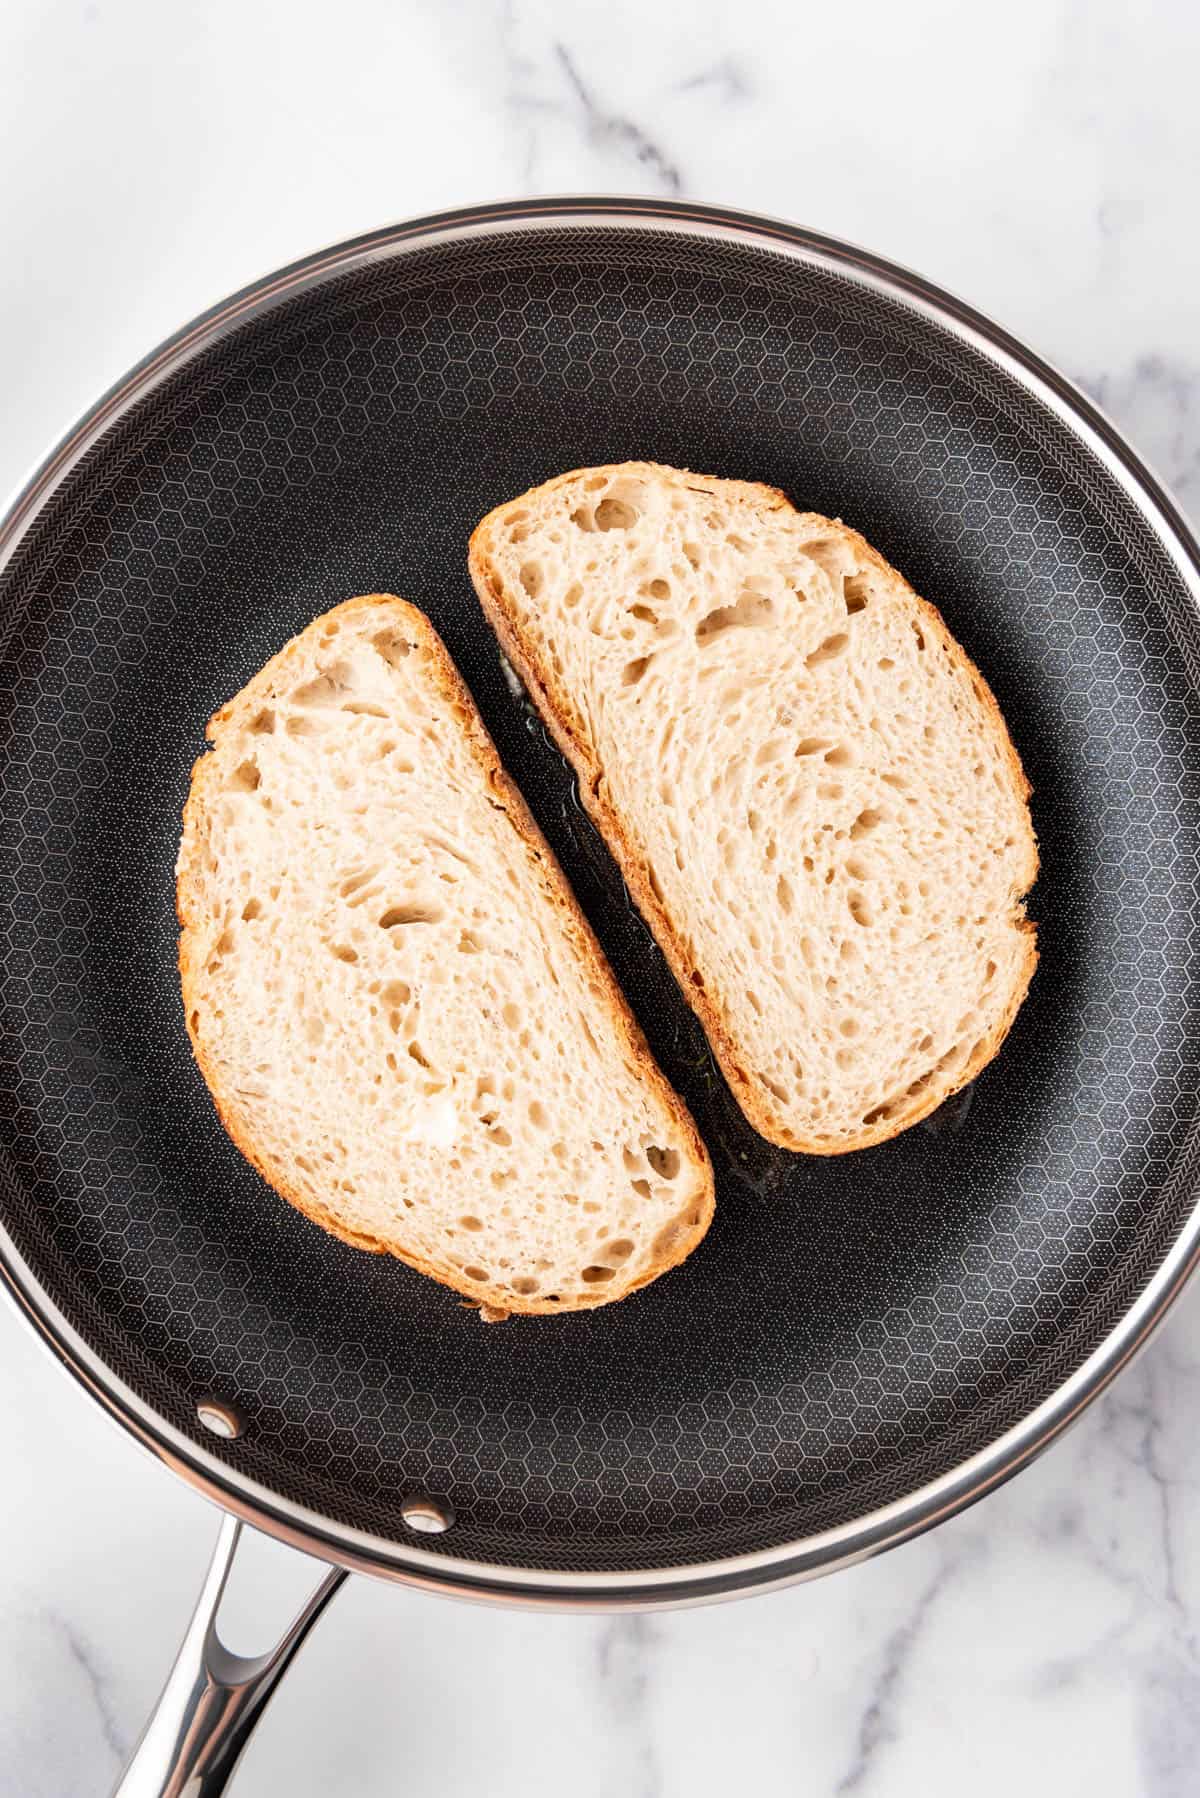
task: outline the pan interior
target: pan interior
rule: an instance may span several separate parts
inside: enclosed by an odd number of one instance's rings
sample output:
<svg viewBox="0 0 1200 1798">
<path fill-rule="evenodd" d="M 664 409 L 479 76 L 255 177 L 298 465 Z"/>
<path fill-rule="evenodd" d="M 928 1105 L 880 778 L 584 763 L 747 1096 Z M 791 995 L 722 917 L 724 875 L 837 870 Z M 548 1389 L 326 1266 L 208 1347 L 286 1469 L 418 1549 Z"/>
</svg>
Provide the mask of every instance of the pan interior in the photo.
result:
<svg viewBox="0 0 1200 1798">
<path fill-rule="evenodd" d="M 896 300 L 799 256 L 701 232 L 548 224 L 397 252 L 279 304 L 210 347 L 122 417 L 58 491 L 0 582 L 0 1215 L 37 1280 L 91 1347 L 160 1417 L 272 1493 L 389 1541 L 406 1541 L 398 1503 L 415 1489 L 451 1502 L 457 1525 L 421 1546 L 512 1568 L 610 1569 L 683 1565 L 791 1543 L 904 1496 L 988 1444 L 1051 1393 L 1123 1315 L 1188 1218 L 1193 1203 L 1200 817 L 1197 622 L 1185 589 L 1150 529 L 1102 468 L 1016 381 Z M 834 1161 L 797 1157 L 765 1145 L 744 1122 L 538 722 L 510 693 L 464 569 L 469 529 L 488 508 L 566 467 L 644 457 L 781 486 L 801 506 L 845 517 L 933 600 L 994 687 L 1032 781 L 1044 870 L 1032 897 L 1043 961 L 1006 1049 L 970 1092 L 889 1145 Z M 432 1282 L 331 1240 L 270 1193 L 224 1137 L 188 1051 L 177 990 L 172 880 L 181 805 L 207 717 L 291 634 L 340 598 L 393 590 L 430 612 L 590 917 L 665 1070 L 695 1113 L 718 1168 L 718 1221 L 681 1270 L 608 1311 L 487 1328 Z M 235 1401 L 250 1421 L 240 1442 L 217 1446 L 195 1420 L 203 1394 Z"/>
</svg>

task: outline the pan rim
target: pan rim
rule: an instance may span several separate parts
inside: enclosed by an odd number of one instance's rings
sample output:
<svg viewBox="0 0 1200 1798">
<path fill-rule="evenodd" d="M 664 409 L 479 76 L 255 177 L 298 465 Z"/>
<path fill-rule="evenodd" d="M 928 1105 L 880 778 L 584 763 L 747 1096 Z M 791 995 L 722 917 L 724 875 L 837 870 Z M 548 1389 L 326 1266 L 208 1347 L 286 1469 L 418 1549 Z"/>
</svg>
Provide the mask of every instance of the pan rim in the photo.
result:
<svg viewBox="0 0 1200 1798">
<path fill-rule="evenodd" d="M 538 1606 L 616 1609 L 688 1604 L 776 1587 L 861 1561 L 953 1515 L 1012 1475 L 1050 1444 L 1109 1383 L 1163 1319 L 1200 1261 L 1200 1206 L 1194 1203 L 1187 1222 L 1140 1294 L 1101 1344 L 1050 1396 L 995 1441 L 933 1481 L 849 1523 L 772 1548 L 695 1565 L 589 1573 L 528 1569 L 454 1558 L 357 1530 L 280 1497 L 177 1431 L 115 1376 L 56 1308 L 0 1225 L 0 1286 L 51 1353 L 126 1431 L 201 1495 L 294 1547 L 350 1569 L 465 1597 Z M 990 319 L 916 274 L 869 252 L 799 226 L 737 210 L 655 199 L 590 196 L 504 201 L 427 215 L 334 244 L 262 277 L 205 311 L 149 353 L 82 416 L 16 493 L 0 520 L 0 573 L 65 479 L 108 426 L 194 356 L 284 300 L 368 264 L 441 243 L 548 227 L 590 228 L 607 232 L 652 228 L 766 249 L 840 275 L 904 304 L 1014 378 L 1105 466 L 1149 526 L 1200 610 L 1200 547 L 1166 491 L 1113 424 L 1072 383 Z"/>
</svg>

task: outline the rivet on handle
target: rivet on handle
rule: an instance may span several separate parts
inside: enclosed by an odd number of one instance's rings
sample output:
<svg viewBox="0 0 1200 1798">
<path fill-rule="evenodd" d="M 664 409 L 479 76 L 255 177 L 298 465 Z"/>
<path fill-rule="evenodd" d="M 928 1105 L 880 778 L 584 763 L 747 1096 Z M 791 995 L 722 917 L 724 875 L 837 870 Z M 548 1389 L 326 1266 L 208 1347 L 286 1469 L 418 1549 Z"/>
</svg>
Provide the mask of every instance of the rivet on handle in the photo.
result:
<svg viewBox="0 0 1200 1798">
<path fill-rule="evenodd" d="M 213 1434 L 225 1440 L 238 1439 L 246 1430 L 246 1420 L 234 1406 L 222 1400 L 207 1398 L 197 1402 L 197 1415 L 201 1423 Z"/>
<path fill-rule="evenodd" d="M 454 1521 L 454 1514 L 450 1506 L 423 1496 L 414 1497 L 402 1501 L 400 1508 L 401 1518 L 409 1528 L 420 1533 L 443 1533 L 451 1527 Z"/>
</svg>

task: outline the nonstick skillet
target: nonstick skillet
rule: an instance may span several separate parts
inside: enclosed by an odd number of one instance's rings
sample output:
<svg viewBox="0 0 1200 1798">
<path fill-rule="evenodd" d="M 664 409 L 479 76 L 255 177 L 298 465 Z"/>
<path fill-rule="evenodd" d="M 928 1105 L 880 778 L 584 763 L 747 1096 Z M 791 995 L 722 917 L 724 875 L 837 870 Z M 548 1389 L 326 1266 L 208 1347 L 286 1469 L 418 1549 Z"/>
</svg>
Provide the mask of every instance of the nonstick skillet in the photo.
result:
<svg viewBox="0 0 1200 1798">
<path fill-rule="evenodd" d="M 7 1287 L 61 1360 L 139 1440 L 227 1511 L 344 1568 L 473 1596 L 562 1605 L 661 1605 L 749 1591 L 845 1564 L 913 1534 L 987 1490 L 1051 1439 L 1121 1366 L 1178 1292 L 1198 1252 L 1196 1071 L 1200 1055 L 1200 555 L 1182 520 L 1134 454 L 1081 396 L 1000 330 L 924 282 L 867 254 L 783 225 L 681 204 L 593 200 L 486 207 L 377 232 L 287 268 L 219 306 L 154 353 L 88 415 L 19 496 L 0 531 L 0 1238 Z M 936 604 L 996 692 L 1035 790 L 1041 966 L 1006 1048 L 971 1090 L 891 1144 L 832 1161 L 772 1150 L 744 1122 L 539 722 L 510 692 L 465 571 L 469 529 L 489 508 L 563 468 L 642 457 L 781 486 L 801 506 L 846 518 Z M 590 917 L 663 1066 L 701 1125 L 718 1171 L 717 1223 L 686 1266 L 612 1309 L 491 1327 L 399 1263 L 341 1246 L 272 1195 L 225 1138 L 189 1054 L 176 983 L 173 872 L 181 805 L 206 718 L 288 637 L 336 600 L 373 589 L 399 592 L 430 612 Z M 122 1790 L 218 1792 L 272 1684 L 340 1574 L 331 1576 L 280 1650 L 255 1664 L 224 1655 L 212 1625 L 237 1528 L 229 1522 L 180 1663 Z"/>
</svg>

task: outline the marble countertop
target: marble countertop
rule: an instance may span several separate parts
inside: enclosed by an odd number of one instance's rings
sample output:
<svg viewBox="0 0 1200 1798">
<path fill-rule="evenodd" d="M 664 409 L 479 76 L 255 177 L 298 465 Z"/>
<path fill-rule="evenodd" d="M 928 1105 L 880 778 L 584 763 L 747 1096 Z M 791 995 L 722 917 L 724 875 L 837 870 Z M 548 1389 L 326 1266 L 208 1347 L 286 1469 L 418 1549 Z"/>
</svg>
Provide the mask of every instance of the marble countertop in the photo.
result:
<svg viewBox="0 0 1200 1798">
<path fill-rule="evenodd" d="M 560 191 L 676 193 L 791 217 L 909 264 L 992 314 L 1077 379 L 1132 436 L 1190 513 L 1200 519 L 1200 237 L 1194 227 L 1200 13 L 1189 0 L 1059 0 L 1013 0 L 1002 10 L 927 0 L 807 9 L 785 0 L 587 7 L 564 0 L 354 0 L 335 8 L 276 0 L 159 6 L 154 0 L 11 0 L 0 14 L 0 368 L 0 491 L 10 490 L 79 411 L 158 339 L 227 291 L 318 244 L 403 216 L 499 195 Z M 738 1605 L 641 1618 L 564 1618 L 468 1608 L 363 1580 L 349 1582 L 288 1678 L 244 1761 L 238 1795 L 434 1793 L 713 1798 L 732 1789 L 871 1797 L 1054 1790 L 1057 1798 L 1182 1798 L 1200 1788 L 1200 1297 L 1193 1290 L 1136 1363 L 1060 1445 L 1007 1488 L 929 1537 L 838 1577 Z M 215 1535 L 216 1514 L 135 1449 L 59 1373 L 7 1309 L 0 1309 L 0 1793 L 5 1798 L 81 1798 L 108 1790 L 168 1667 Z M 278 1616 L 298 1574 L 283 1552 L 263 1544 L 239 1580 L 231 1645 L 255 1648 L 254 1613 Z"/>
</svg>

